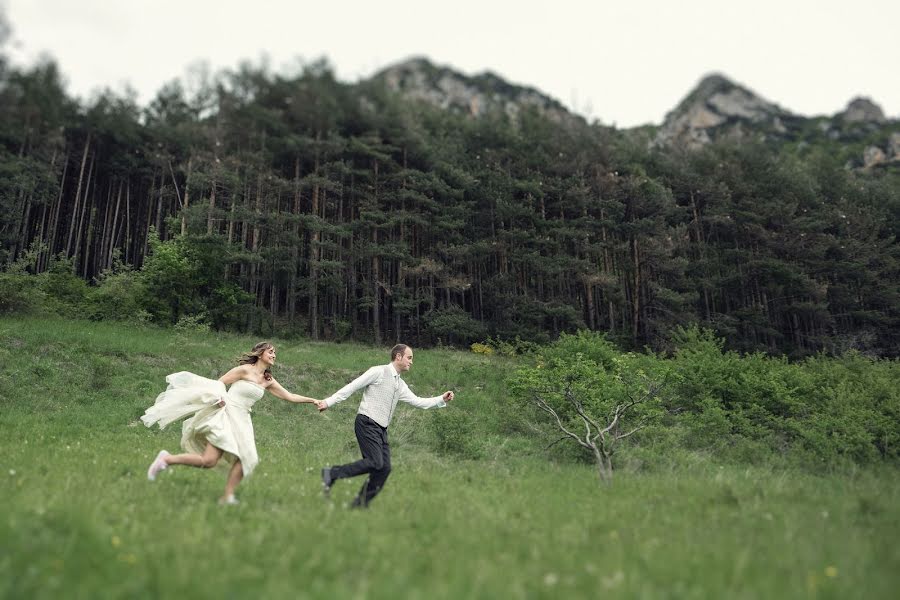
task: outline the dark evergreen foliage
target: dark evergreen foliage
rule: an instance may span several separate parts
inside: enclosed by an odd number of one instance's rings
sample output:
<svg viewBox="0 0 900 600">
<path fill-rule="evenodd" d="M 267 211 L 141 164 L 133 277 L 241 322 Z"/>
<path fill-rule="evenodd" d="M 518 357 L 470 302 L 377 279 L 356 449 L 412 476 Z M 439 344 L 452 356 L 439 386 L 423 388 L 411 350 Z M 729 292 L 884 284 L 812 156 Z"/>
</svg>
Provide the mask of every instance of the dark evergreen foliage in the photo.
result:
<svg viewBox="0 0 900 600">
<path fill-rule="evenodd" d="M 190 92 L 178 81 L 165 86 L 145 110 L 108 92 L 82 106 L 67 97 L 55 64 L 0 69 L 0 262 L 17 267 L 4 277 L 4 289 L 15 289 L 12 278 L 67 271 L 103 291 L 99 308 L 73 301 L 64 305 L 93 318 L 123 318 L 114 307 L 138 307 L 143 319 L 173 324 L 186 317 L 219 328 L 267 328 L 275 321 L 314 338 L 466 344 L 482 339 L 546 341 L 581 328 L 602 331 L 626 347 L 666 349 L 672 329 L 696 323 L 717 331 L 732 349 L 797 355 L 854 350 L 895 357 L 900 346 L 900 249 L 896 240 L 900 213 L 900 176 L 889 167 L 870 172 L 851 169 L 831 138 L 821 138 L 813 121 L 797 140 L 720 142 L 693 152 L 651 149 L 634 134 L 596 125 L 552 123 L 533 110 L 473 118 L 404 100 L 374 82 L 338 83 L 327 63 L 318 61 L 290 79 L 251 65 L 204 80 Z M 18 297 L 0 303 L 5 311 L 35 304 Z"/>
</svg>

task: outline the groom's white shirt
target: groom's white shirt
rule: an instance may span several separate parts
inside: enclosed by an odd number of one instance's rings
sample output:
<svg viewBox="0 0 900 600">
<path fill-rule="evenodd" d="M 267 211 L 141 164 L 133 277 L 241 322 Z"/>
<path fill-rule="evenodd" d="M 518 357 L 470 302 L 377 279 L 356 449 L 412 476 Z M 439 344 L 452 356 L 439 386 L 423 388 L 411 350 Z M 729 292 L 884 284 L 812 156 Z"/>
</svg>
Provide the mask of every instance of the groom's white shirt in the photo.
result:
<svg viewBox="0 0 900 600">
<path fill-rule="evenodd" d="M 412 392 L 391 363 L 373 367 L 326 399 L 325 403 L 329 407 L 346 399 L 358 390 L 363 389 L 363 397 L 357 413 L 365 415 L 383 427 L 388 428 L 398 401 L 402 401 L 422 409 L 447 406 L 442 396 L 427 398 L 418 397 Z"/>
</svg>

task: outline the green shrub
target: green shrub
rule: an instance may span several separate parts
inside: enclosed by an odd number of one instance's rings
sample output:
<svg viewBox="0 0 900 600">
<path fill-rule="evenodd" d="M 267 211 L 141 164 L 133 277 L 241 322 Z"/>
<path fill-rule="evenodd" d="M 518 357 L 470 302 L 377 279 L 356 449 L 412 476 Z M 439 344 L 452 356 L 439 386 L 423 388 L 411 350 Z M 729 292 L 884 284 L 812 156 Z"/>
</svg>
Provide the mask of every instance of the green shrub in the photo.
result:
<svg viewBox="0 0 900 600">
<path fill-rule="evenodd" d="M 439 454 L 450 455 L 468 459 L 476 459 L 481 457 L 483 448 L 481 442 L 483 436 L 476 428 L 476 421 L 470 412 L 456 409 L 436 411 L 432 419 L 427 420 L 434 440 L 434 448 Z"/>
<path fill-rule="evenodd" d="M 484 338 L 487 332 L 485 326 L 480 322 L 472 318 L 468 313 L 458 306 L 452 306 L 447 308 L 430 311 L 424 317 L 426 329 L 430 335 L 441 340 L 450 345 L 457 344 L 467 345 L 473 342 Z"/>
<path fill-rule="evenodd" d="M 56 258 L 51 260 L 47 271 L 37 276 L 46 298 L 46 307 L 50 311 L 68 318 L 86 318 L 91 312 L 91 289 L 85 281 L 74 274 L 73 259 Z"/>
<path fill-rule="evenodd" d="M 40 312 L 45 307 L 46 296 L 40 285 L 40 280 L 35 276 L 24 274 L 0 273 L 0 314 L 26 314 Z"/>
<path fill-rule="evenodd" d="M 119 264 L 114 270 L 105 272 L 100 277 L 97 286 L 91 295 L 90 317 L 95 320 L 112 320 L 136 322 L 144 322 L 149 314 L 143 309 L 142 301 L 147 292 L 139 273 L 135 272 L 125 265 Z"/>
</svg>

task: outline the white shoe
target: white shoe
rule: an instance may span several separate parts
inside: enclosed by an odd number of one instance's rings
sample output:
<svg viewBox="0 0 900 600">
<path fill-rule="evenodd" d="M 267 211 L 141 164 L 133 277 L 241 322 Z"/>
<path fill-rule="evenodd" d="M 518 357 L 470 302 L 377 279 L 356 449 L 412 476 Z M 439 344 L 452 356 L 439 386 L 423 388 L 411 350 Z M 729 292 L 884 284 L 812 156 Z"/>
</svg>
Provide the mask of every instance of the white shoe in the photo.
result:
<svg viewBox="0 0 900 600">
<path fill-rule="evenodd" d="M 241 502 L 232 494 L 231 495 L 219 499 L 218 504 L 221 505 L 237 505 Z"/>
<path fill-rule="evenodd" d="M 168 466 L 163 457 L 170 455 L 166 450 L 161 450 L 149 467 L 147 473 L 148 480 L 154 481 L 157 475 L 160 471 L 165 470 Z"/>
</svg>

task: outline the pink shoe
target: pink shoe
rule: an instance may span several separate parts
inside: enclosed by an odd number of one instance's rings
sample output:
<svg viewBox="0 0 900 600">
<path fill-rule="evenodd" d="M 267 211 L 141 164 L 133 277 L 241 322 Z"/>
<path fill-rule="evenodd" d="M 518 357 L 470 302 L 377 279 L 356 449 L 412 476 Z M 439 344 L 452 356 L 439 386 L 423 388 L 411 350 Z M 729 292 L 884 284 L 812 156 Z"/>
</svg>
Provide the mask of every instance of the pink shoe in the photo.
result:
<svg viewBox="0 0 900 600">
<path fill-rule="evenodd" d="M 164 459 L 165 456 L 169 456 L 168 452 L 164 450 L 161 450 L 149 467 L 147 473 L 148 480 L 154 481 L 157 475 L 160 471 L 165 470 L 168 466 Z"/>
</svg>

